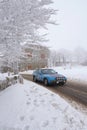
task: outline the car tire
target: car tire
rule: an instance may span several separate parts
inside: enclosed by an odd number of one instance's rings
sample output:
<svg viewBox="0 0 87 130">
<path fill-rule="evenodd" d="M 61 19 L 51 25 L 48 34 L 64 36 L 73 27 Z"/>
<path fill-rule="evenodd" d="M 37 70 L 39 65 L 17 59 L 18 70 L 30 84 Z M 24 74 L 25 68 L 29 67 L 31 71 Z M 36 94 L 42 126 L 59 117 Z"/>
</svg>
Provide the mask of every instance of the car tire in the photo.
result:
<svg viewBox="0 0 87 130">
<path fill-rule="evenodd" d="M 45 77 L 44 81 L 44 85 L 47 86 L 48 86 L 48 81 Z"/>
<path fill-rule="evenodd" d="M 33 76 L 33 81 L 36 82 L 37 82 L 36 76 Z"/>
</svg>

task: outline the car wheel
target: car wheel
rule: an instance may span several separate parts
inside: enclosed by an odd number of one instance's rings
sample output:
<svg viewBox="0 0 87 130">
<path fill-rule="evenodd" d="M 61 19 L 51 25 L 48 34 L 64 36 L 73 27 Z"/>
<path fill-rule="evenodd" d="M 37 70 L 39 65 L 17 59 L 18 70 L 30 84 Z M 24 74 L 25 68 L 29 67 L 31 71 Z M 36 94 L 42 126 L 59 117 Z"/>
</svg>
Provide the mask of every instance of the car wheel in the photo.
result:
<svg viewBox="0 0 87 130">
<path fill-rule="evenodd" d="M 46 79 L 44 79 L 44 85 L 47 86 L 48 86 L 48 80 Z"/>
<path fill-rule="evenodd" d="M 33 81 L 36 82 L 37 82 L 36 76 L 33 76 Z"/>
</svg>

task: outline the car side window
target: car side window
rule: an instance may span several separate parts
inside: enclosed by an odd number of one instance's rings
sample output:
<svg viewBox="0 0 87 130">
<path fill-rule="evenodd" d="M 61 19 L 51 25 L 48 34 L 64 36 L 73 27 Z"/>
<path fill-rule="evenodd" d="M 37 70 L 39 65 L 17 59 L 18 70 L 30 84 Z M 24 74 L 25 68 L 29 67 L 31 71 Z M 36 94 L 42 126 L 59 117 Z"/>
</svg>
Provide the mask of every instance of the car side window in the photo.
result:
<svg viewBox="0 0 87 130">
<path fill-rule="evenodd" d="M 41 74 L 41 70 L 38 70 L 38 73 Z"/>
</svg>

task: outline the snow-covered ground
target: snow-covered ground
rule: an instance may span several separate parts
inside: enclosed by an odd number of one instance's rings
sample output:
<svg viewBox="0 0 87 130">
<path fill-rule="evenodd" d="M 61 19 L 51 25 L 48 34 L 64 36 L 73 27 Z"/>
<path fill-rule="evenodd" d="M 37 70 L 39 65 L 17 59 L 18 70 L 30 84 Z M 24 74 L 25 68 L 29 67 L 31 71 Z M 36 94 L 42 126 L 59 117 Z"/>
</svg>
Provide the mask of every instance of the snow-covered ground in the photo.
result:
<svg viewBox="0 0 87 130">
<path fill-rule="evenodd" d="M 50 91 L 45 88 L 41 87 L 41 86 L 34 83 L 33 82 L 24 80 L 24 84 L 19 84 L 19 83 L 8 88 L 1 92 L 0 93 L 0 130 L 87 130 L 87 115 L 83 114 L 80 112 L 76 110 L 68 103 L 63 99 L 59 96 Z"/>
<path fill-rule="evenodd" d="M 20 83 L 11 86 L 4 90 L 0 92 L 0 130 L 87 130 L 87 113 L 83 113 L 77 109 L 76 109 L 73 107 L 65 100 L 58 95 L 39 85 L 30 81 L 24 80 L 24 84 L 18 84 Z M 85 72 L 87 72 L 87 67 L 83 67 L 79 66 L 77 67 L 70 68 L 68 67 L 64 68 L 66 67 L 61 68 L 59 67 L 53 68 L 57 71 L 67 76 L 68 78 L 77 80 L 78 81 L 81 79 L 86 81 L 85 75 L 86 76 L 87 76 Z M 23 72 L 26 73 L 32 73 L 32 71 L 27 71 L 29 72 Z M 78 75 L 78 79 L 77 77 Z M 83 77 L 84 75 L 84 79 Z"/>
<path fill-rule="evenodd" d="M 6 73 L 4 74 L 0 73 L 0 80 L 5 80 L 7 75 Z"/>
</svg>

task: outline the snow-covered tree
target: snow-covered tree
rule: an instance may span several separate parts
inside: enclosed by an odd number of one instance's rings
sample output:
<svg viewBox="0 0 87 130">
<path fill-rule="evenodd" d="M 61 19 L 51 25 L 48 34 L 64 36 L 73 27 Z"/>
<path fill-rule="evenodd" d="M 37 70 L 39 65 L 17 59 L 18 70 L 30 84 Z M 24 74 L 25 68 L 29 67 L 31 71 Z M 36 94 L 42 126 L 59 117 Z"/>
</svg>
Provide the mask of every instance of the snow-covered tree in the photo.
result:
<svg viewBox="0 0 87 130">
<path fill-rule="evenodd" d="M 87 52 L 84 48 L 80 47 L 77 47 L 74 51 L 74 55 L 75 59 L 79 65 L 80 64 L 85 63 L 87 60 Z"/>
<path fill-rule="evenodd" d="M 0 0 L 0 51 L 2 54 L 5 62 L 6 60 L 7 64 L 18 62 L 18 60 L 22 54 L 21 53 L 21 43 L 26 42 L 26 41 L 30 43 L 34 43 L 44 41 L 43 36 L 42 37 L 40 33 L 39 35 L 39 29 L 42 28 L 46 28 L 46 25 L 54 23 L 55 22 L 51 20 L 51 16 L 55 14 L 56 11 L 48 7 L 49 4 L 54 3 L 50 0 Z"/>
</svg>

